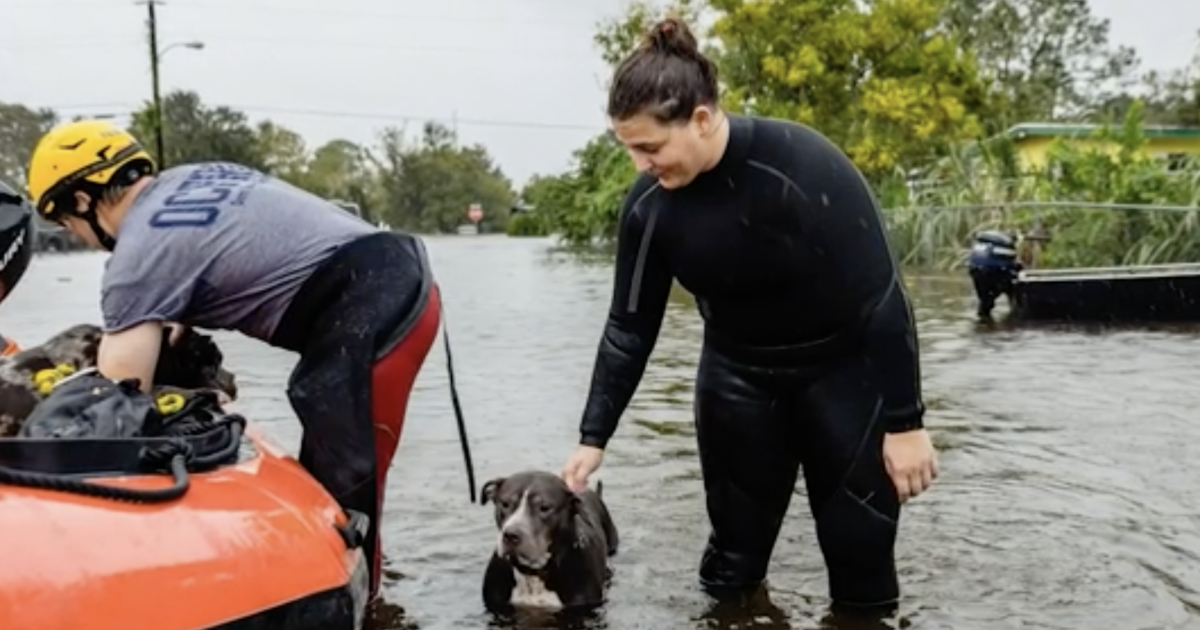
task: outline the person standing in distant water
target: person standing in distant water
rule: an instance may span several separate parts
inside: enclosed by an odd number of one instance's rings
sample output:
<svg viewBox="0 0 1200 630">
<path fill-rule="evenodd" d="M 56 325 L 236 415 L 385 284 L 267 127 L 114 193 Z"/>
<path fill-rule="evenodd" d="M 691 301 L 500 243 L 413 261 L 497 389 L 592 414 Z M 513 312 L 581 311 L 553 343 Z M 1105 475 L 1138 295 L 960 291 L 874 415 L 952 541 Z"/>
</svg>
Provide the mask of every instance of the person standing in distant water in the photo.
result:
<svg viewBox="0 0 1200 630">
<path fill-rule="evenodd" d="M 834 605 L 890 608 L 900 597 L 893 552 L 901 503 L 927 489 L 937 474 L 936 452 L 924 427 L 917 338 L 912 310 L 874 196 L 863 176 L 843 152 L 819 132 L 799 123 L 725 113 L 720 109 L 715 65 L 698 51 L 694 37 L 680 20 L 668 19 L 656 24 L 640 47 L 617 67 L 609 92 L 608 116 L 640 172 L 621 211 L 613 295 L 580 428 L 581 440 L 560 474 L 575 490 L 586 486 L 638 385 L 657 338 L 673 279 L 694 295 L 705 327 L 693 408 L 711 532 L 699 569 L 701 581 L 713 594 L 743 593 L 761 586 L 802 464 Z"/>
</svg>

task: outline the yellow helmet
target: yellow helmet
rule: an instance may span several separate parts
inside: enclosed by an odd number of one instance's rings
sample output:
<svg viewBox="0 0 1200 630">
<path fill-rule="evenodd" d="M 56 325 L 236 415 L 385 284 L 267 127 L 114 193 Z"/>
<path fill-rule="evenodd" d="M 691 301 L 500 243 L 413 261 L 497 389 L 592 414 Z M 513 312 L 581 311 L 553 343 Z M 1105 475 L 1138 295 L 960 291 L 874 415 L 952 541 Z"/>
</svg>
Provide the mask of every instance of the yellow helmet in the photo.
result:
<svg viewBox="0 0 1200 630">
<path fill-rule="evenodd" d="M 28 192 L 39 214 L 49 220 L 60 221 L 65 213 L 88 215 L 94 210 L 96 201 L 109 185 L 127 185 L 156 170 L 154 161 L 136 138 L 127 131 L 108 121 L 102 120 L 79 120 L 58 125 L 46 133 L 40 140 L 33 151 L 27 171 Z M 85 213 L 78 213 L 75 191 L 86 192 L 92 200 L 91 208 Z"/>
</svg>

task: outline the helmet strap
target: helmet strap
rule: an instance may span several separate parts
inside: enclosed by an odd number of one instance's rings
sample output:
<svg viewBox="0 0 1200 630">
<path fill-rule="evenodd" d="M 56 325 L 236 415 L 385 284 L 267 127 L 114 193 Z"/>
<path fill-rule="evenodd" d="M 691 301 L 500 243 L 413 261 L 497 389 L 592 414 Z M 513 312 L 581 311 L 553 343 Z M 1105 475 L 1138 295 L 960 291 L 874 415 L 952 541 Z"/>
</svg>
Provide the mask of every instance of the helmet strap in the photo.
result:
<svg viewBox="0 0 1200 630">
<path fill-rule="evenodd" d="M 87 211 L 82 213 L 78 213 L 77 216 L 85 221 L 90 227 L 99 244 L 106 250 L 110 252 L 115 248 L 116 244 L 115 238 L 106 232 L 99 223 L 97 211 L 98 200 L 92 198 Z"/>
</svg>

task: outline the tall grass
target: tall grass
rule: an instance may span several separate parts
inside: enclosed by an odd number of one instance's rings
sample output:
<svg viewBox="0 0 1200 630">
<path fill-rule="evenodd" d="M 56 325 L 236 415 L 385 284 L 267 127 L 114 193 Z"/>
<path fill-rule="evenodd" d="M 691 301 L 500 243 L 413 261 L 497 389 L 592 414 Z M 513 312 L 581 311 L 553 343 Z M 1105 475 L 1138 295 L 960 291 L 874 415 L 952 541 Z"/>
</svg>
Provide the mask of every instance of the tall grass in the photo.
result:
<svg viewBox="0 0 1200 630">
<path fill-rule="evenodd" d="M 1021 170 L 1012 141 L 1002 139 L 956 149 L 929 172 L 930 178 L 921 184 L 887 185 L 879 190 L 893 241 L 905 265 L 952 269 L 962 264 L 972 236 L 981 229 L 997 229 L 1025 235 L 1040 232 L 1050 237 L 1037 264 L 1046 267 L 1126 265 L 1200 261 L 1200 162 L 1193 159 L 1171 165 L 1144 152 L 1146 140 L 1136 107 L 1119 128 L 1104 126 L 1095 137 L 1108 143 L 1109 148 L 1058 140 L 1051 146 L 1045 164 L 1033 170 Z M 1147 210 L 1146 206 L 1173 206 Z"/>
</svg>

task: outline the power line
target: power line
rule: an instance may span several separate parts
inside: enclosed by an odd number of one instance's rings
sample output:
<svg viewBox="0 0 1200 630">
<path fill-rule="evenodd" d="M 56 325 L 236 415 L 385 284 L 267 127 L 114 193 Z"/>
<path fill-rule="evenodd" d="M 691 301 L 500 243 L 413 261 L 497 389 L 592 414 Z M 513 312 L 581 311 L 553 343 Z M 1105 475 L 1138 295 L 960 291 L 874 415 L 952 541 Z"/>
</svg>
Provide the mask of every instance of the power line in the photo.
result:
<svg viewBox="0 0 1200 630">
<path fill-rule="evenodd" d="M 329 118 L 406 122 L 435 122 L 448 125 L 507 128 L 599 132 L 606 126 L 602 123 L 590 124 L 560 123 L 481 118 L 473 118 L 426 116 L 399 113 L 359 112 L 231 104 L 214 104 L 205 104 L 208 108 L 223 106 L 234 110 L 248 113 L 283 114 Z M 119 116 L 133 115 L 127 103 L 102 105 L 75 105 L 47 106 L 55 111 L 64 110 L 104 109 L 116 106 L 123 110 L 110 112 Z"/>
<path fill-rule="evenodd" d="M 449 124 L 455 123 L 461 125 L 531 129 L 595 131 L 604 124 L 585 125 L 581 124 L 540 122 L 497 119 L 478 119 L 455 117 L 448 119 L 430 116 L 419 116 L 403 114 L 393 114 L 288 108 L 250 105 L 231 105 L 226 106 L 237 110 L 253 112 L 289 114 L 330 118 L 343 118 L 373 120 L 420 121 L 431 121 Z"/>
<path fill-rule="evenodd" d="M 485 15 L 458 16 L 346 10 L 334 10 L 309 7 L 251 4 L 243 2 L 208 2 L 204 0 L 189 0 L 185 3 L 171 4 L 171 11 L 226 9 L 237 13 L 254 12 L 321 15 L 335 16 L 342 19 L 393 20 L 411 22 L 438 22 L 454 24 L 478 23 L 495 25 L 500 24 L 517 24 L 559 26 L 585 26 L 593 29 L 596 24 L 553 18 L 533 18 L 505 19 L 518 14 L 512 11 Z M 109 12 L 111 8 L 92 2 L 65 3 L 59 2 L 55 4 L 56 10 L 71 9 L 99 9 Z M 43 2 L 9 2 L 4 5 L 11 9 L 18 9 L 24 6 L 42 8 Z M 553 6 L 562 6 L 554 2 Z"/>
<path fill-rule="evenodd" d="M 393 45 L 367 41 L 351 41 L 321 40 L 320 46 L 314 46 L 312 39 L 219 37 L 202 37 L 207 47 L 216 42 L 218 48 L 233 48 L 245 45 L 256 46 L 262 45 L 274 47 L 285 46 L 296 46 L 319 54 L 321 50 L 331 48 L 357 48 L 373 51 L 387 51 L 417 53 L 431 53 L 487 56 L 512 55 L 554 59 L 571 58 L 598 60 L 599 54 L 579 51 L 500 48 L 479 48 Z M 94 49 L 145 46 L 143 35 L 131 36 L 125 39 L 91 39 L 84 41 L 69 41 L 53 43 L 11 43 L 0 46 L 0 50 Z"/>
<path fill-rule="evenodd" d="M 187 4 L 179 4 L 179 8 L 186 9 L 227 8 L 239 12 L 243 11 L 275 13 L 327 15 L 345 19 L 361 18 L 375 20 L 389 20 L 452 23 L 476 23 L 495 24 L 507 22 L 534 25 L 538 24 L 559 26 L 576 25 L 594 28 L 594 24 L 559 19 L 533 18 L 524 17 L 514 20 L 506 20 L 505 16 L 517 15 L 515 12 L 502 12 L 490 15 L 455 16 L 364 11 L 344 11 L 307 7 L 296 7 L 249 4 L 245 2 L 209 2 L 205 0 L 189 0 Z"/>
<path fill-rule="evenodd" d="M 334 10 L 309 7 L 291 7 L 247 4 L 243 2 L 206 4 L 202 1 L 190 0 L 186 3 L 170 4 L 171 12 L 192 10 L 211 11 L 215 9 L 225 9 L 236 13 L 253 12 L 299 15 L 336 16 L 339 20 L 360 19 L 373 21 L 430 22 L 450 24 L 485 24 L 493 26 L 514 25 L 541 25 L 557 27 L 579 27 L 591 31 L 599 27 L 599 21 L 588 22 L 549 18 L 528 18 L 510 19 L 516 12 L 503 12 L 490 15 L 437 15 L 382 12 Z M 55 3 L 55 10 L 76 8 L 81 9 L 103 9 L 108 13 L 112 9 L 93 3 L 79 4 Z M 23 5 L 42 8 L 43 2 L 14 3 L 10 1 L 4 4 L 8 9 L 18 9 Z"/>
<path fill-rule="evenodd" d="M 71 110 L 109 110 L 113 109 L 122 110 L 130 109 L 131 105 L 127 102 L 87 103 L 48 106 L 27 104 L 14 101 L 0 101 L 1 102 L 8 105 L 19 105 L 24 106 L 31 110 L 35 110 L 44 108 L 56 111 Z"/>
</svg>

